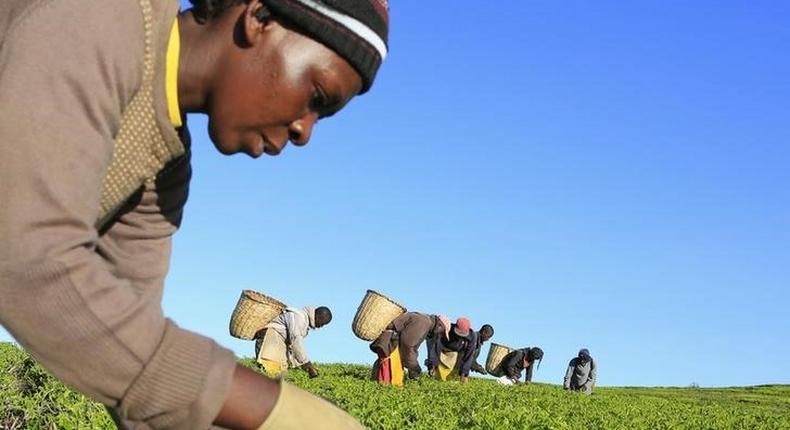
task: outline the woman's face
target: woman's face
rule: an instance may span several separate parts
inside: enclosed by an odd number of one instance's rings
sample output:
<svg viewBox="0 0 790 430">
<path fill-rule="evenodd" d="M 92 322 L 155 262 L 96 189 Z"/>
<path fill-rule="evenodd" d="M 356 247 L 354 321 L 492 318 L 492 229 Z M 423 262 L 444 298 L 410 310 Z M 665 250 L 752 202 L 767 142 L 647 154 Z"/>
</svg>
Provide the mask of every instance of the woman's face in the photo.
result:
<svg viewBox="0 0 790 430">
<path fill-rule="evenodd" d="M 319 119 L 331 116 L 347 104 L 362 88 L 361 77 L 343 58 L 322 44 L 274 20 L 266 20 L 250 37 L 249 45 L 226 51 L 220 62 L 221 66 L 212 84 L 206 108 L 209 118 L 209 134 L 219 151 L 225 154 L 243 152 L 254 158 L 265 153 L 272 156 L 278 155 L 289 141 L 298 146 L 306 145 L 312 136 L 313 128 Z"/>
</svg>

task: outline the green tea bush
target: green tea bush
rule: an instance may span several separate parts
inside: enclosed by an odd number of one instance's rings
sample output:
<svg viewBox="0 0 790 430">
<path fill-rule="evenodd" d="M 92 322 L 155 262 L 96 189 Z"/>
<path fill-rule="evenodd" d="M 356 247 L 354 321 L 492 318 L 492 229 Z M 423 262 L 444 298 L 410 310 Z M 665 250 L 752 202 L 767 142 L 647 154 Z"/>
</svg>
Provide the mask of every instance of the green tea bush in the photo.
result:
<svg viewBox="0 0 790 430">
<path fill-rule="evenodd" d="M 115 429 L 114 424 L 103 406 L 71 390 L 59 381 L 50 375 L 25 352 L 9 343 L 0 343 L 0 430 L 32 429 Z"/>
<path fill-rule="evenodd" d="M 548 430 L 583 429 L 749 429 L 790 429 L 790 386 L 774 386 L 720 389 L 654 388 L 597 388 L 593 396 L 562 390 L 561 386 L 541 384 L 502 386 L 489 379 L 472 378 L 468 384 L 463 385 L 456 381 L 443 382 L 426 377 L 407 382 L 405 388 L 382 386 L 369 379 L 370 367 L 340 364 L 320 366 L 321 378 L 309 379 L 303 371 L 292 371 L 285 378 L 303 388 L 329 399 L 358 418 L 372 429 L 392 430 L 399 429 L 433 430 L 446 429 L 544 429 Z M 252 360 L 242 360 L 246 366 L 257 368 Z"/>
<path fill-rule="evenodd" d="M 501 386 L 491 380 L 472 378 L 466 386 L 455 382 L 442 382 L 426 377 L 407 382 L 405 387 L 382 386 L 369 379 L 370 367 L 342 364 L 320 364 L 321 377 L 310 380 L 302 370 L 292 370 L 285 376 L 286 380 L 328 399 L 349 412 L 374 430 L 511 429 L 561 430 L 580 429 L 772 429 L 790 429 L 790 386 L 769 386 L 719 389 L 682 388 L 597 388 L 593 396 L 565 392 L 559 386 L 541 384 Z M 0 343 L 0 430 L 35 429 L 115 429 L 104 407 L 70 390 L 47 373 L 24 352 L 13 345 Z M 243 359 L 242 364 L 258 370 L 253 360 Z"/>
</svg>

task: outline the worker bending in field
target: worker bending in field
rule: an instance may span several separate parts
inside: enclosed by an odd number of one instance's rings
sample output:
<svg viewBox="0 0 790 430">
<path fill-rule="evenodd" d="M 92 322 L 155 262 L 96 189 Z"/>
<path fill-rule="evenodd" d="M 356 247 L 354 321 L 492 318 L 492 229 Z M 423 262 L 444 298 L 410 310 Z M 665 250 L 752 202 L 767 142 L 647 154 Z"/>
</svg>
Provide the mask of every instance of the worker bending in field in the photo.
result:
<svg viewBox="0 0 790 430">
<path fill-rule="evenodd" d="M 505 356 L 500 364 L 495 370 L 491 372 L 491 375 L 499 377 L 498 382 L 507 385 L 517 384 L 522 371 L 526 369 L 525 384 L 529 384 L 532 380 L 536 361 L 538 362 L 538 366 L 543 357 L 543 351 L 538 347 L 527 348 L 519 349 L 512 351 Z"/>
<path fill-rule="evenodd" d="M 585 348 L 579 351 L 577 356 L 570 360 L 564 379 L 564 389 L 576 391 L 581 391 L 588 395 L 591 394 L 596 381 L 596 363 L 590 355 L 589 350 Z"/>
<path fill-rule="evenodd" d="M 307 371 L 311 379 L 319 375 L 318 370 L 309 359 L 304 346 L 304 339 L 310 331 L 327 325 L 332 319 L 332 314 L 329 308 L 322 306 L 320 307 L 288 308 L 264 328 L 256 334 L 256 353 L 257 361 L 263 368 L 269 376 L 276 376 L 290 367 L 299 367 Z"/>
<path fill-rule="evenodd" d="M 1 0 L 0 5 L 0 253 L 0 323 L 45 369 L 75 390 L 107 406 L 116 425 L 124 429 L 206 429 L 214 425 L 230 430 L 319 428 L 330 430 L 363 427 L 353 418 L 330 403 L 285 382 L 267 378 L 237 362 L 234 353 L 206 337 L 178 326 L 164 314 L 161 303 L 171 255 L 172 237 L 180 225 L 189 190 L 193 148 L 186 122 L 188 113 L 206 113 L 210 139 L 222 154 L 277 155 L 290 143 L 302 147 L 309 142 L 319 120 L 339 112 L 352 98 L 369 90 L 387 51 L 388 16 L 386 0 L 189 0 L 194 8 L 179 12 L 181 2 L 170 0 Z M 237 212 L 260 206 L 262 184 L 228 181 L 221 173 L 215 180 L 225 193 L 243 193 L 247 209 L 217 207 L 213 215 L 228 223 L 238 222 Z M 252 222 L 248 228 L 269 227 L 270 222 Z M 245 271 L 246 263 L 223 269 Z"/>
<path fill-rule="evenodd" d="M 461 317 L 451 326 L 447 337 L 434 337 L 427 342 L 428 356 L 425 363 L 429 370 L 429 374 L 438 376 L 441 380 L 446 380 L 452 372 L 457 372 L 462 383 L 466 383 L 475 357 L 475 352 L 478 345 L 478 335 L 471 327 L 469 319 Z"/>
<path fill-rule="evenodd" d="M 378 358 L 374 364 L 374 377 L 383 383 L 403 384 L 403 368 L 407 369 L 409 378 L 417 378 L 422 371 L 418 362 L 418 351 L 420 346 L 426 339 L 430 340 L 440 337 L 446 337 L 450 326 L 448 318 L 441 315 L 431 315 L 414 312 L 407 312 L 398 317 L 390 323 L 385 331 L 370 345 L 370 349 L 377 354 Z"/>
<path fill-rule="evenodd" d="M 481 352 L 483 344 L 492 338 L 494 334 L 494 330 L 492 326 L 488 324 L 484 324 L 477 333 L 477 339 L 471 370 L 477 373 L 485 375 L 487 372 L 484 366 L 479 364 L 477 360 Z"/>
</svg>

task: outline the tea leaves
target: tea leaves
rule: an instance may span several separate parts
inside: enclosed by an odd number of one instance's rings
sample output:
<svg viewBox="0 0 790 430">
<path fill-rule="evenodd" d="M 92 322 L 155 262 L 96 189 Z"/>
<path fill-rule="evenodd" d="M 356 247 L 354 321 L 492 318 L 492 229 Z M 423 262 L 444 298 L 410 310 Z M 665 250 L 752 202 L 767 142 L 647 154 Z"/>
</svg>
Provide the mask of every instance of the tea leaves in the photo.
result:
<svg viewBox="0 0 790 430">
<path fill-rule="evenodd" d="M 477 429 L 482 430 L 517 429 L 551 430 L 596 429 L 790 429 L 790 386 L 767 386 L 712 389 L 680 388 L 600 387 L 590 396 L 562 391 L 560 386 L 541 384 L 502 386 L 489 379 L 472 378 L 468 384 L 462 385 L 456 381 L 442 382 L 426 377 L 410 381 L 402 388 L 382 386 L 369 379 L 370 367 L 342 364 L 320 364 L 321 377 L 312 380 L 301 370 L 293 370 L 285 377 L 288 381 L 330 400 L 356 417 L 371 429 L 380 430 L 410 429 L 425 430 Z M 46 372 L 26 353 L 12 344 L 0 343 L 0 430 L 37 429 L 115 429 L 104 407 L 69 389 Z M 257 370 L 252 360 L 242 359 L 242 363 Z"/>
</svg>

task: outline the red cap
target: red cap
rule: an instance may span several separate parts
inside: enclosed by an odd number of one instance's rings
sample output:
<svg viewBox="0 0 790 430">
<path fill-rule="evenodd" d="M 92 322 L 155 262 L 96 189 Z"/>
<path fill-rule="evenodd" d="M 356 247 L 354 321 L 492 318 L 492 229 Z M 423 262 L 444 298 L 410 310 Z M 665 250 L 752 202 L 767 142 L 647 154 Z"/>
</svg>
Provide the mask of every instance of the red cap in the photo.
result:
<svg viewBox="0 0 790 430">
<path fill-rule="evenodd" d="M 470 320 L 464 317 L 461 317 L 457 319 L 455 326 L 454 331 L 457 335 L 463 337 L 468 336 L 470 329 L 471 325 Z"/>
</svg>

